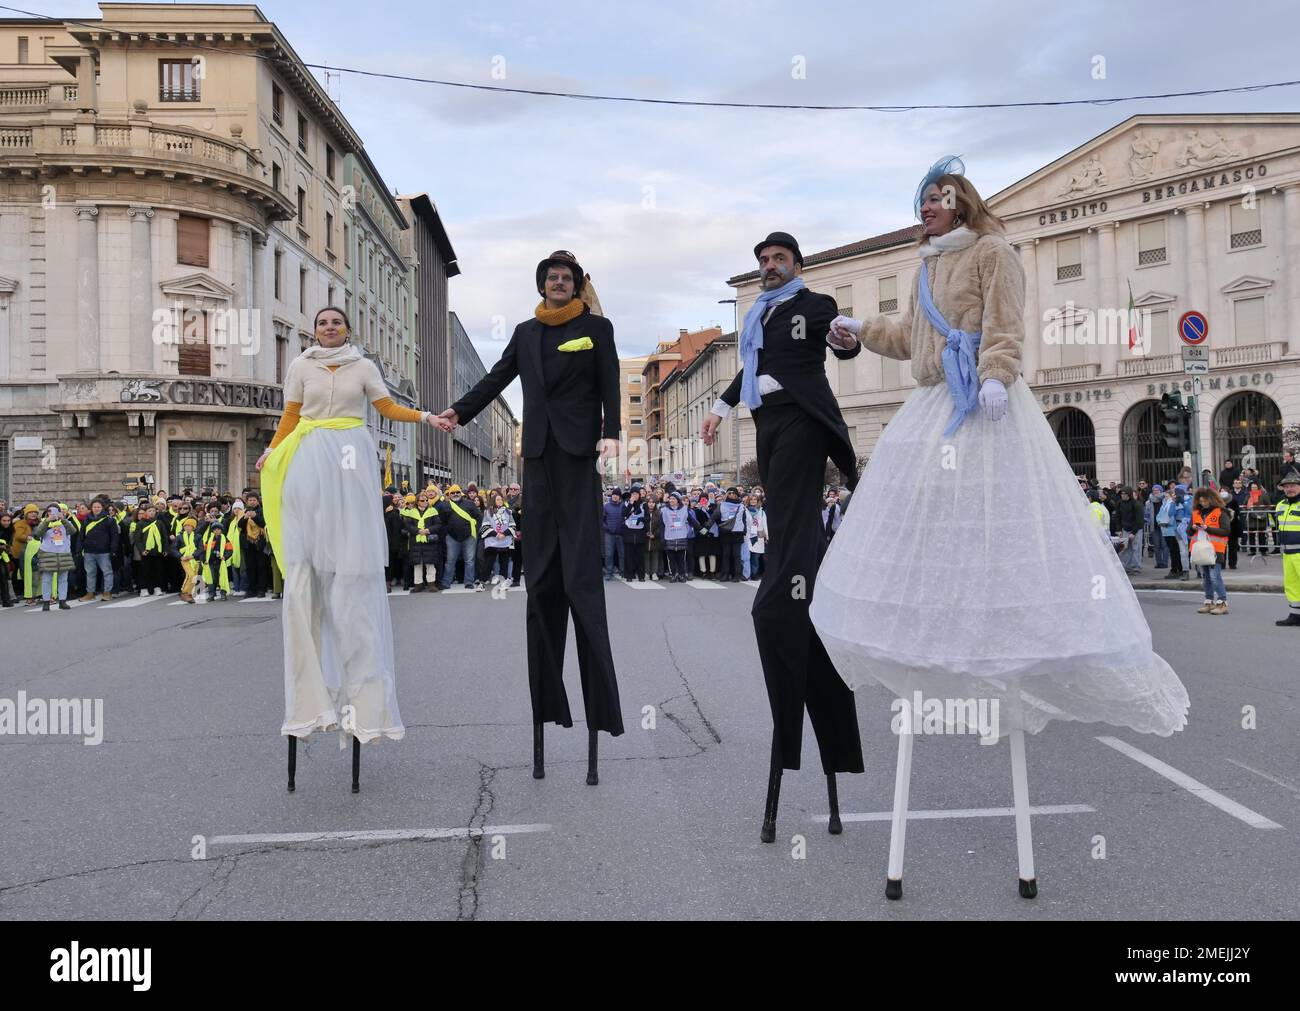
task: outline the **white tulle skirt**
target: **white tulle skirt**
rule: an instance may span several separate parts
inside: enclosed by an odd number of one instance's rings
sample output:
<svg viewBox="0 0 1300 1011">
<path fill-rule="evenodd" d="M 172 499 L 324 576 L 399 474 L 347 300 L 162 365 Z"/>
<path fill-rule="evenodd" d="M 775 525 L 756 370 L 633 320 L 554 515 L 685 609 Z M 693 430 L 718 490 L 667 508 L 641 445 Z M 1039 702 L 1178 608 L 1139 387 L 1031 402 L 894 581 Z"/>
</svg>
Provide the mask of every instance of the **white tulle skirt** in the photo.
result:
<svg viewBox="0 0 1300 1011">
<path fill-rule="evenodd" d="M 316 429 L 304 437 L 289 466 L 283 488 L 279 562 L 284 575 L 283 626 L 285 664 L 285 720 L 280 733 L 304 738 L 316 730 L 342 730 L 341 745 L 350 734 L 365 742 L 382 736 L 397 740 L 405 736 L 395 693 L 393 634 L 384 573 L 388 552 L 374 442 L 366 428 Z"/>
<path fill-rule="evenodd" d="M 836 667 L 850 688 L 880 682 L 902 699 L 997 700 L 1001 735 L 1014 728 L 1037 732 L 1051 719 L 1102 722 L 1165 736 L 1184 727 L 1189 703 L 1185 688 L 1170 666 L 1152 650 L 1150 629 L 1107 534 L 1093 516 L 1043 414 L 1022 378 L 1010 386 L 1008 416 L 995 422 L 973 412 L 951 438 L 942 436 L 953 406 L 945 385 L 917 387 L 883 432 L 818 572 L 810 616 Z"/>
</svg>

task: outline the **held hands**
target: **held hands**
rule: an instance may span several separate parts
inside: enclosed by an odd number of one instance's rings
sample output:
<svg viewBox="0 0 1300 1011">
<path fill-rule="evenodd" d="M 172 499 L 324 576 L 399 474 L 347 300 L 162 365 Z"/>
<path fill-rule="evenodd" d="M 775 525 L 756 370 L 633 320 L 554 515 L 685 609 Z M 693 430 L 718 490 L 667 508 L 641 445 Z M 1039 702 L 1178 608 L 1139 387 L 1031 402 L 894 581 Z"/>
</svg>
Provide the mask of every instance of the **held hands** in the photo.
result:
<svg viewBox="0 0 1300 1011">
<path fill-rule="evenodd" d="M 832 320 L 830 327 L 829 338 L 832 343 L 845 350 L 850 349 L 857 343 L 863 326 L 862 321 L 841 315 Z"/>
<path fill-rule="evenodd" d="M 449 408 L 437 415 L 429 414 L 427 419 L 430 424 L 442 431 L 451 433 L 458 424 L 458 416 L 456 412 Z"/>
<path fill-rule="evenodd" d="M 717 415 L 711 413 L 706 416 L 701 428 L 701 438 L 705 446 L 711 446 L 714 440 L 716 431 L 719 425 L 723 419 Z"/>
<path fill-rule="evenodd" d="M 1000 420 L 1006 415 L 1008 404 L 1008 397 L 1005 387 L 1000 381 L 991 378 L 984 380 L 979 392 L 979 403 L 988 419 L 992 421 Z"/>
</svg>

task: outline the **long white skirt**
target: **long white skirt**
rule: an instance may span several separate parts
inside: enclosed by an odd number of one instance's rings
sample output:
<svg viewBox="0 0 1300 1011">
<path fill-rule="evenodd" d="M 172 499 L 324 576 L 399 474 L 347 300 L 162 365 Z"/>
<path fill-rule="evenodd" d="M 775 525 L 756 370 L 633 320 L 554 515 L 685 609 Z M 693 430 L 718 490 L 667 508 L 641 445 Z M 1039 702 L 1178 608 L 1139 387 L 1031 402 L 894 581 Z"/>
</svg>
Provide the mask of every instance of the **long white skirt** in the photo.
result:
<svg viewBox="0 0 1300 1011">
<path fill-rule="evenodd" d="M 317 429 L 304 436 L 284 479 L 279 560 L 284 575 L 283 632 L 285 663 L 285 717 L 281 733 L 304 738 L 316 730 L 339 730 L 364 742 L 383 736 L 398 740 L 405 735 L 396 700 L 393 638 L 384 571 L 388 552 L 374 442 L 364 426 L 345 430 Z"/>
<path fill-rule="evenodd" d="M 998 701 L 999 733 L 1018 728 L 1037 733 L 1051 719 L 1103 722 L 1165 736 L 1184 727 L 1189 703 L 1185 688 L 1170 666 L 1152 650 L 1150 629 L 1106 532 L 1099 526 L 1030 389 L 1020 378 L 1009 388 L 1008 416 L 994 423 L 975 411 L 949 439 L 942 436 L 953 406 L 946 385 L 917 387 L 883 432 L 819 570 L 810 616 L 838 671 L 851 688 L 878 681 L 904 700 L 952 700 L 951 714 L 966 700 Z"/>
</svg>

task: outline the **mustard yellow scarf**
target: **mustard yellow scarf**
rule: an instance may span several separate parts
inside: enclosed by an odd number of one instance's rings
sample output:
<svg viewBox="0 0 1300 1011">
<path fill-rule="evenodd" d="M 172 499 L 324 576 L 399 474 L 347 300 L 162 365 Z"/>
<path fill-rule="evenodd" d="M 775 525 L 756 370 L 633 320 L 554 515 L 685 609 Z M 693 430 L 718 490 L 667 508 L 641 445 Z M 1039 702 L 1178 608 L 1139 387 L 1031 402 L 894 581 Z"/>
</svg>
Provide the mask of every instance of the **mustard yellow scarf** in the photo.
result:
<svg viewBox="0 0 1300 1011">
<path fill-rule="evenodd" d="M 545 301 L 540 302 L 535 310 L 535 317 L 546 326 L 560 326 L 578 317 L 586 308 L 586 304 L 579 298 L 575 298 L 559 309 L 547 309 Z"/>
</svg>

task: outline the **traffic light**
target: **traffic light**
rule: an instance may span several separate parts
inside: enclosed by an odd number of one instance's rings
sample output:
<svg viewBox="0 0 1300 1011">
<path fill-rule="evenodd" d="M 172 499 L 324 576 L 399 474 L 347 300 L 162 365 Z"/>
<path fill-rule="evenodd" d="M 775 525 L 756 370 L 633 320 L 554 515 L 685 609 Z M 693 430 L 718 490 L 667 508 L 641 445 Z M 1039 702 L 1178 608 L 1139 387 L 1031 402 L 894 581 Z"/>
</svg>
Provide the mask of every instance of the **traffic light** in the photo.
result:
<svg viewBox="0 0 1300 1011">
<path fill-rule="evenodd" d="M 1165 446 L 1169 449 L 1180 453 L 1190 447 L 1191 439 L 1190 423 L 1191 413 L 1188 407 L 1183 404 L 1181 391 L 1162 394 L 1160 406 L 1162 435 Z"/>
</svg>

